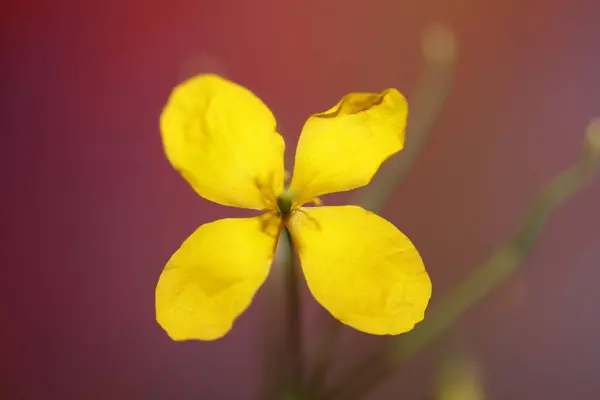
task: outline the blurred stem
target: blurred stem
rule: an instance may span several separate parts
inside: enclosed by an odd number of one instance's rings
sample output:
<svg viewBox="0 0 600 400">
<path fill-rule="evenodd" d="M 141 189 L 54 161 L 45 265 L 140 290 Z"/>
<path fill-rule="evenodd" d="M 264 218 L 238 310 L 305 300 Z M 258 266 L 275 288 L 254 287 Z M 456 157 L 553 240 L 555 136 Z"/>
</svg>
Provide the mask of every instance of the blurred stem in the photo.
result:
<svg viewBox="0 0 600 400">
<path fill-rule="evenodd" d="M 405 146 L 400 152 L 383 164 L 369 185 L 357 191 L 352 203 L 360 205 L 369 210 L 376 212 L 380 211 L 392 195 L 394 190 L 405 180 L 429 139 L 433 128 L 439 117 L 442 107 L 452 88 L 457 52 L 457 46 L 455 38 L 451 31 L 440 26 L 433 26 L 426 31 L 423 38 L 422 48 L 425 64 L 423 71 L 412 94 L 408 99 L 410 107 L 406 130 Z"/>
<path fill-rule="evenodd" d="M 307 393 L 313 396 L 318 396 L 326 379 L 329 370 L 334 359 L 335 352 L 343 326 L 340 322 L 330 317 L 327 322 L 327 325 L 320 341 L 317 347 L 317 358 L 313 372 L 307 380 Z"/>
<path fill-rule="evenodd" d="M 302 390 L 302 373 L 303 369 L 302 350 L 302 331 L 301 320 L 302 316 L 301 309 L 299 270 L 293 249 L 294 249 L 290 232 L 285 227 L 284 231 L 289 248 L 289 263 L 285 272 L 287 303 L 288 312 L 286 313 L 287 323 L 287 351 L 289 371 L 288 376 L 287 398 L 296 398 L 300 397 Z"/>
<path fill-rule="evenodd" d="M 383 164 L 368 186 L 356 191 L 349 203 L 358 205 L 377 213 L 383 208 L 395 189 L 401 184 L 408 175 L 430 137 L 443 105 L 452 88 L 457 49 L 456 41 L 452 32 L 440 26 L 432 26 L 425 32 L 422 42 L 422 48 L 425 64 L 423 71 L 412 94 L 409 98 L 410 110 L 406 130 L 406 140 L 403 150 Z M 337 343 L 342 330 L 342 324 L 331 317 L 326 328 L 326 332 L 318 348 L 316 367 L 309 381 L 310 393 L 318 393 L 325 380 L 332 363 Z M 375 359 L 380 359 L 378 353 Z"/>
<path fill-rule="evenodd" d="M 541 192 L 517 234 L 506 246 L 498 251 L 484 264 L 476 269 L 435 307 L 427 313 L 426 318 L 410 332 L 395 339 L 390 347 L 365 361 L 344 377 L 341 385 L 331 391 L 325 398 L 330 399 L 359 399 L 392 374 L 395 370 L 436 339 L 468 309 L 484 297 L 494 288 L 504 281 L 523 261 L 530 252 L 535 242 L 550 216 L 567 200 L 584 188 L 592 178 L 600 160 L 600 122 L 595 122 L 590 125 L 582 156 L 578 165 L 562 172 Z"/>
</svg>

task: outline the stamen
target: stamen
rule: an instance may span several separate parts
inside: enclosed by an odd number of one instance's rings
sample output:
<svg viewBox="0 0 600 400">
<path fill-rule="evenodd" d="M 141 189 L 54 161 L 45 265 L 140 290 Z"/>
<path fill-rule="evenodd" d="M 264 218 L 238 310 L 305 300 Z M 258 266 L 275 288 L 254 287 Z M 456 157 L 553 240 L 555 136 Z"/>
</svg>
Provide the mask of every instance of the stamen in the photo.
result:
<svg viewBox="0 0 600 400">
<path fill-rule="evenodd" d="M 283 222 L 278 212 L 273 210 L 270 210 L 265 213 L 259 216 L 261 224 L 261 231 L 270 236 L 274 237 L 278 237 L 280 232 L 282 228 Z M 275 224 L 275 230 L 273 228 Z"/>
<path fill-rule="evenodd" d="M 307 220 L 311 222 L 317 230 L 321 230 L 321 226 L 317 220 L 309 215 L 302 207 L 300 207 L 296 209 L 293 211 L 303 214 L 307 219 Z"/>
<path fill-rule="evenodd" d="M 309 202 L 309 204 L 313 204 L 317 206 L 322 206 L 323 204 L 323 203 L 319 197 L 315 197 L 314 199 Z"/>
<path fill-rule="evenodd" d="M 277 202 L 275 196 L 272 191 L 273 185 L 265 184 L 260 181 L 258 177 L 254 177 L 254 185 L 258 188 L 261 199 L 268 208 L 263 211 L 276 210 L 277 208 Z M 269 180 L 272 184 L 273 179 L 272 174 Z"/>
</svg>

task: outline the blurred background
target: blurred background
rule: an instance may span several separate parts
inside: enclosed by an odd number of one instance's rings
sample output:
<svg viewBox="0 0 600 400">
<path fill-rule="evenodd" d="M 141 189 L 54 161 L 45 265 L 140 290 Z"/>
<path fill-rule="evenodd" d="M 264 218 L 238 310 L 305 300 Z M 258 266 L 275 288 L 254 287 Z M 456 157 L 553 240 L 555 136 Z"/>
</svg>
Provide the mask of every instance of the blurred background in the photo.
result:
<svg viewBox="0 0 600 400">
<path fill-rule="evenodd" d="M 217 72 L 250 88 L 270 106 L 287 141 L 290 161 L 303 122 L 310 114 L 328 109 L 349 91 L 378 91 L 392 86 L 409 95 L 423 65 L 419 42 L 425 27 L 438 22 L 454 30 L 460 47 L 455 84 L 431 139 L 404 185 L 398 189 L 382 214 L 413 239 L 424 258 L 434 285 L 433 304 L 514 234 L 541 187 L 563 169 L 577 163 L 587 123 L 600 113 L 600 29 L 596 0 L 521 0 L 392 1 L 310 0 L 301 2 L 224 0 L 202 1 L 105 0 L 96 2 L 23 0 L 2 3 L 0 15 L 2 33 L 0 167 L 2 175 L 0 313 L 0 399 L 259 399 L 264 379 L 264 354 L 282 322 L 270 316 L 268 290 L 261 290 L 251 308 L 240 318 L 229 335 L 216 342 L 173 343 L 154 320 L 154 287 L 164 264 L 181 243 L 198 225 L 226 216 L 247 215 L 200 199 L 164 158 L 157 120 L 173 86 L 199 72 Z M 522 269 L 469 312 L 453 328 L 373 393 L 372 399 L 434 399 L 440 366 L 457 349 L 475 360 L 488 399 L 600 399 L 600 320 L 597 306 L 600 302 L 600 183 L 596 184 L 567 203 L 552 219 Z M 339 360 L 348 364 L 385 340 L 344 329 Z M 305 291 L 307 358 L 328 317 Z"/>
</svg>

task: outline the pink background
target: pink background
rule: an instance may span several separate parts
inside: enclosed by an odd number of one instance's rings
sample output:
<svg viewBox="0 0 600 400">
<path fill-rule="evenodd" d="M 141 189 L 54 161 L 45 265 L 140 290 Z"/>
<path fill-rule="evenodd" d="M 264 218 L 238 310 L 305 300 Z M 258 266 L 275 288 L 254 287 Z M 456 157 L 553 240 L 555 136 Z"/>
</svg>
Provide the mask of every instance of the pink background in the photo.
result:
<svg viewBox="0 0 600 400">
<path fill-rule="evenodd" d="M 0 398 L 11 399 L 257 399 L 261 383 L 262 294 L 225 339 L 212 343 L 172 343 L 154 320 L 154 285 L 166 260 L 195 226 L 219 218 L 241 214 L 198 198 L 164 158 L 157 126 L 158 116 L 172 87 L 186 76 L 204 71 L 218 71 L 254 90 L 274 110 L 291 154 L 303 122 L 311 113 L 326 110 L 348 91 L 378 91 L 390 85 L 410 94 L 421 66 L 419 43 L 421 32 L 430 22 L 441 22 L 455 30 L 461 47 L 456 83 L 429 146 L 383 215 L 412 237 L 427 263 L 434 285 L 434 302 L 513 234 L 541 186 L 578 159 L 585 126 L 591 117 L 600 115 L 600 28 L 597 1 L 522 0 L 393 1 L 389 0 L 227 1 L 104 1 L 100 2 L 23 0 L 4 3 L 1 10 L 2 58 L 0 167 L 2 172 L 2 271 L 0 297 Z M 480 362 L 490 399 L 600 399 L 600 323 L 597 307 L 600 302 L 600 183 L 596 185 L 571 201 L 552 219 L 523 270 L 460 320 L 456 329 L 385 384 L 374 398 L 390 398 L 394 392 L 415 400 L 431 395 L 437 364 L 449 339 L 458 335 Z M 378 341 L 346 331 L 349 358 Z M 307 336 L 316 338 L 321 311 L 308 295 Z"/>
</svg>

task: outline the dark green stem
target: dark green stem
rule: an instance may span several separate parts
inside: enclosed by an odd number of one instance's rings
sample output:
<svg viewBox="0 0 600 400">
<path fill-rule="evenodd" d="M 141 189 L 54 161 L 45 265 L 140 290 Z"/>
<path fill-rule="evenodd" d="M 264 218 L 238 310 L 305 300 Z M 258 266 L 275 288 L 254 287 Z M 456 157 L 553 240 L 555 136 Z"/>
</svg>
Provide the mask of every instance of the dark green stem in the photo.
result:
<svg viewBox="0 0 600 400">
<path fill-rule="evenodd" d="M 302 323 L 301 296 L 299 274 L 299 269 L 296 260 L 292 238 L 289 231 L 285 227 L 284 231 L 289 247 L 289 261 L 285 273 L 287 304 L 287 311 L 286 315 L 287 323 L 287 350 L 289 371 L 288 372 L 288 385 L 286 393 L 286 398 L 300 398 L 303 390 L 303 362 L 302 351 L 303 347 L 302 342 Z"/>
</svg>

